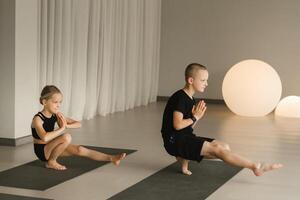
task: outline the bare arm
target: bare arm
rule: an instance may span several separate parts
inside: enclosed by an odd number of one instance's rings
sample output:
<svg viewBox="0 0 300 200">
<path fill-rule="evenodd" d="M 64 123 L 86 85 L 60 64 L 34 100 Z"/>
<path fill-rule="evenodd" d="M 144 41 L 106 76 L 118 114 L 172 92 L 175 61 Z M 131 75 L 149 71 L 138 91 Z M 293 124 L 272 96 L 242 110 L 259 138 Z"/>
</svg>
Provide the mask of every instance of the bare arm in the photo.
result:
<svg viewBox="0 0 300 200">
<path fill-rule="evenodd" d="M 50 132 L 46 132 L 42 126 L 43 122 L 40 118 L 41 117 L 36 116 L 33 120 L 33 124 L 32 122 L 33 128 L 35 128 L 37 133 L 43 142 L 47 143 L 57 137 L 61 135 L 65 129 L 66 127 L 66 125 L 62 124 L 62 126 L 55 130 Z"/>
<path fill-rule="evenodd" d="M 185 128 L 193 124 L 193 120 L 191 118 L 187 119 L 183 119 L 183 113 L 182 113 L 178 111 L 174 111 L 173 116 L 173 126 L 175 130 L 180 130 Z"/>
<path fill-rule="evenodd" d="M 57 116 L 62 118 L 65 119 L 66 123 L 66 128 L 79 128 L 81 127 L 81 123 L 80 122 L 70 118 L 65 117 L 62 113 L 58 112 L 60 113 L 57 113 Z"/>
<path fill-rule="evenodd" d="M 194 128 L 196 124 L 198 121 L 198 120 L 195 122 L 194 123 L 192 126 L 192 128 Z"/>
<path fill-rule="evenodd" d="M 194 127 L 197 121 L 202 118 L 206 110 L 206 105 L 204 101 L 200 101 L 197 105 L 193 107 L 192 113 L 195 118 L 196 118 L 196 120 L 195 124 L 191 118 L 187 119 L 183 119 L 183 115 L 182 113 L 178 111 L 174 111 L 173 116 L 173 125 L 175 129 L 176 130 L 180 130 L 189 126 L 193 124 L 192 128 L 193 127 Z"/>
<path fill-rule="evenodd" d="M 67 124 L 67 128 L 80 128 L 81 126 L 81 122 L 74 120 L 70 118 L 66 118 Z"/>
</svg>

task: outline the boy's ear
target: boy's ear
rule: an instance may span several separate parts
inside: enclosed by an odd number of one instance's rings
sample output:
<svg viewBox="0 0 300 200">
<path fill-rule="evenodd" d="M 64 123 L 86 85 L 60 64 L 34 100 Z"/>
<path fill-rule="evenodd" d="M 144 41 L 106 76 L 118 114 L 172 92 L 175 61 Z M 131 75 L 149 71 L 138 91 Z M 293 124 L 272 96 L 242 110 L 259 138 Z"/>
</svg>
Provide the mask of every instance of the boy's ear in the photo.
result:
<svg viewBox="0 0 300 200">
<path fill-rule="evenodd" d="M 189 85 L 193 84 L 193 77 L 189 77 L 188 80 L 188 84 L 191 84 Z"/>
</svg>

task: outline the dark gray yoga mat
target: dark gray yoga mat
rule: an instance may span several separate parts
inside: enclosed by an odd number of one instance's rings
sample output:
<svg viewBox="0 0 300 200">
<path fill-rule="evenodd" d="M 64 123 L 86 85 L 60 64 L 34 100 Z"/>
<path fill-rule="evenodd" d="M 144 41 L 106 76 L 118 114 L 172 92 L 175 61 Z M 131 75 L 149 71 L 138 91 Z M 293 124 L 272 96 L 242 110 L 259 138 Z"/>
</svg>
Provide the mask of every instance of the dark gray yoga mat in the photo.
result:
<svg viewBox="0 0 300 200">
<path fill-rule="evenodd" d="M 41 190 L 45 190 L 78 176 L 108 163 L 109 162 L 102 162 L 90 160 L 91 159 L 75 156 L 71 156 L 69 157 L 63 157 L 58 160 L 61 164 L 66 165 L 68 169 L 64 171 L 59 171 L 45 168 L 45 163 L 38 160 L 33 161 L 4 171 L 0 172 L 0 186 L 4 186 L 20 188 L 26 189 Z M 127 155 L 136 151 L 137 150 L 121 149 L 107 148 L 101 147 L 97 147 L 85 146 L 88 148 L 108 154 L 112 154 L 127 153 Z"/>
<path fill-rule="evenodd" d="M 34 197 L 22 196 L 16 195 L 6 194 L 0 193 L 0 199 L 3 200 L 52 200 L 50 199 L 40 198 Z"/>
<path fill-rule="evenodd" d="M 151 199 L 178 200 L 182 200 L 195 199 L 200 200 L 206 198 L 230 179 L 239 172 L 242 168 L 231 166 L 223 162 L 206 160 L 202 160 L 199 164 L 195 162 L 190 162 L 189 167 L 193 174 L 189 176 L 184 175 L 179 172 L 180 167 L 178 163 L 174 163 L 152 175 L 138 183 L 121 192 L 110 198 L 110 200 L 115 200 L 128 199 L 132 200 L 139 199 L 147 200 Z"/>
</svg>

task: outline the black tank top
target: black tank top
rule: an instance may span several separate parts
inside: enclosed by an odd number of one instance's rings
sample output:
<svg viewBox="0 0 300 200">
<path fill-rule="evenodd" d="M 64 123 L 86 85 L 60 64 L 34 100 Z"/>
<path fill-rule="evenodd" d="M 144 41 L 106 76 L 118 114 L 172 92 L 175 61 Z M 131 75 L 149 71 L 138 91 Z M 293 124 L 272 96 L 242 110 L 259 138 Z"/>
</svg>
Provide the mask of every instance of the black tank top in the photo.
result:
<svg viewBox="0 0 300 200">
<path fill-rule="evenodd" d="M 41 118 L 43 122 L 43 127 L 46 132 L 50 132 L 54 130 L 55 124 L 57 120 L 57 119 L 56 115 L 53 115 L 49 118 L 47 118 L 47 117 L 42 114 L 44 113 L 39 112 L 34 116 L 37 116 Z M 35 128 L 31 128 L 32 132 L 32 134 L 33 138 L 37 139 L 41 139 L 37 133 L 36 129 Z"/>
</svg>

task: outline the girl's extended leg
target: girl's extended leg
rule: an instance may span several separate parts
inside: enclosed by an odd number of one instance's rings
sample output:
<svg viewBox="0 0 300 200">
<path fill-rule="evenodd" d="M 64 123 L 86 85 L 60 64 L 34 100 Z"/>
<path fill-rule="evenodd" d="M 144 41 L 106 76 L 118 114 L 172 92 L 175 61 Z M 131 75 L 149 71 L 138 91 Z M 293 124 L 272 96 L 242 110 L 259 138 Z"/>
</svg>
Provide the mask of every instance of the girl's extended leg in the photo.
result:
<svg viewBox="0 0 300 200">
<path fill-rule="evenodd" d="M 68 146 L 62 155 L 63 156 L 69 156 L 73 155 L 85 157 L 89 158 L 93 160 L 100 161 L 109 161 L 116 165 L 119 165 L 121 160 L 126 156 L 126 153 L 124 153 L 117 155 L 111 155 L 100 152 L 93 150 L 87 148 L 82 146 L 73 144 L 69 144 Z"/>
</svg>

